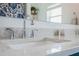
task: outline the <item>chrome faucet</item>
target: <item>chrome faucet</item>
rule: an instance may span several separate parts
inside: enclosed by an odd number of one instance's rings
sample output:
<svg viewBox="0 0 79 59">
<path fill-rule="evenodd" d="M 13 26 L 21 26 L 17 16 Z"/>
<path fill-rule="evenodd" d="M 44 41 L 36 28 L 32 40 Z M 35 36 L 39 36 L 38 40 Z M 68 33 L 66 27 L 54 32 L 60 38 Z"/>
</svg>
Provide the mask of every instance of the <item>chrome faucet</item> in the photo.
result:
<svg viewBox="0 0 79 59">
<path fill-rule="evenodd" d="M 30 38 L 34 38 L 35 36 L 35 31 L 38 31 L 38 29 L 35 29 L 31 30 Z"/>
<path fill-rule="evenodd" d="M 10 39 L 14 39 L 14 32 L 11 28 L 7 28 L 4 30 L 10 31 Z"/>
<path fill-rule="evenodd" d="M 31 20 L 31 25 L 34 25 L 34 20 Z"/>
</svg>

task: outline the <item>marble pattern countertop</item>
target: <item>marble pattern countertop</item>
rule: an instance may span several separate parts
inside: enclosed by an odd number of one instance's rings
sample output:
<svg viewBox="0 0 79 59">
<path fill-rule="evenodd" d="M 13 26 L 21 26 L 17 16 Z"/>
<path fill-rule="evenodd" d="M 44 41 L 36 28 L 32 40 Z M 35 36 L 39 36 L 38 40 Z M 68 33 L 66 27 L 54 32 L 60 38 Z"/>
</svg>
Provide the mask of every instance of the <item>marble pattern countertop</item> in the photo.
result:
<svg viewBox="0 0 79 59">
<path fill-rule="evenodd" d="M 39 56 L 52 55 L 57 55 L 58 53 L 59 56 L 62 55 L 67 55 L 67 53 L 65 54 L 61 53 L 63 54 L 60 54 L 60 52 L 65 51 L 72 49 L 77 48 L 79 47 L 79 42 L 75 41 L 63 42 L 57 43 L 59 42 L 48 41 L 50 40 L 46 41 L 27 41 L 27 39 L 17 39 L 13 40 L 0 40 L 0 56 Z M 77 52 L 79 50 L 78 48 L 77 51 L 75 50 Z"/>
</svg>

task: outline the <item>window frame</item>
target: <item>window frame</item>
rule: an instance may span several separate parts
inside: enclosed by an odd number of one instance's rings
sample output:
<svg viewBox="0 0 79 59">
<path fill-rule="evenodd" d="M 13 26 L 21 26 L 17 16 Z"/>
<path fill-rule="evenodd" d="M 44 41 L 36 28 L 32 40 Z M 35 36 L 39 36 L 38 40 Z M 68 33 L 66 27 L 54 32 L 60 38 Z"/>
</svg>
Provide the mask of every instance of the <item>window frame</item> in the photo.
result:
<svg viewBox="0 0 79 59">
<path fill-rule="evenodd" d="M 57 17 L 61 16 L 61 21 L 59 22 L 52 22 L 55 23 L 62 23 L 62 8 L 61 4 L 56 4 L 49 6 L 47 9 L 47 21 L 51 22 L 51 18 Z M 49 16 L 48 15 L 48 11 L 50 15 L 50 11 L 56 9 L 57 8 L 61 8 L 61 15 Z"/>
</svg>

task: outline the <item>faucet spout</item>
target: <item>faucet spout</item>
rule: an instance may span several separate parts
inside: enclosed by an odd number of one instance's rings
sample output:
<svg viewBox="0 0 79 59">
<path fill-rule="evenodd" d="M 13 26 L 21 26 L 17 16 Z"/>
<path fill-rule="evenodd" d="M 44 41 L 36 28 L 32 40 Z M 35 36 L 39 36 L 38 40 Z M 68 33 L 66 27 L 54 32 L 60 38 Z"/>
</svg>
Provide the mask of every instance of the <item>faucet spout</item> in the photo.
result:
<svg viewBox="0 0 79 59">
<path fill-rule="evenodd" d="M 34 25 L 34 20 L 31 20 L 31 25 Z"/>
<path fill-rule="evenodd" d="M 8 28 L 4 29 L 10 32 L 10 39 L 14 39 L 14 31 L 10 28 Z"/>
<path fill-rule="evenodd" d="M 35 36 L 35 31 L 38 31 L 38 29 L 35 29 L 31 31 L 30 38 L 34 38 Z"/>
</svg>

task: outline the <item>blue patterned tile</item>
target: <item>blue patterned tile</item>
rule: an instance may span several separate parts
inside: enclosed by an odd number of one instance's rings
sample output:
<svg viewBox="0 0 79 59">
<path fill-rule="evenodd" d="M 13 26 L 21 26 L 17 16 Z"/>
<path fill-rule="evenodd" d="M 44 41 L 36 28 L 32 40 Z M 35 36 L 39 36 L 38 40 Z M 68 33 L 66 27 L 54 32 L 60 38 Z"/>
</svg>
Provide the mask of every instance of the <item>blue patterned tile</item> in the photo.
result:
<svg viewBox="0 0 79 59">
<path fill-rule="evenodd" d="M 24 18 L 25 16 L 25 11 L 26 13 L 25 9 L 25 5 L 27 4 L 21 3 L 0 3 L 0 16 L 5 16 L 17 18 Z"/>
</svg>

